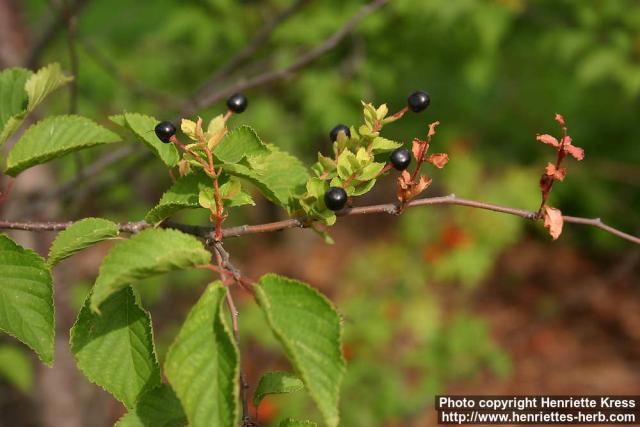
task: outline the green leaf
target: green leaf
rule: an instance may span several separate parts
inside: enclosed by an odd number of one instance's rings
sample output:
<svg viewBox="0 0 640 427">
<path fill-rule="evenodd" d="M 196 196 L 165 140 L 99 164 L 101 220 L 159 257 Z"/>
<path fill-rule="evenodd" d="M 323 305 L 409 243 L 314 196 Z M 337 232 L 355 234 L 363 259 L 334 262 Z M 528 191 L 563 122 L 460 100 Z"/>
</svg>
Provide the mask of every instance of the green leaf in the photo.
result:
<svg viewBox="0 0 640 427">
<path fill-rule="evenodd" d="M 0 72 L 0 147 L 17 128 L 21 123 L 27 112 L 28 96 L 24 88 L 26 82 L 33 73 L 27 69 L 19 68 L 10 68 Z"/>
<path fill-rule="evenodd" d="M 224 164 L 223 169 L 228 173 L 246 179 L 257 187 L 266 198 L 274 203 L 286 208 L 290 207 L 290 197 L 303 192 L 308 178 L 308 173 L 304 165 L 295 157 L 269 144 L 270 152 L 266 155 L 247 158 L 246 164 Z"/>
<path fill-rule="evenodd" d="M 113 247 L 104 259 L 94 286 L 91 301 L 91 309 L 97 312 L 101 303 L 118 290 L 134 282 L 166 272 L 189 268 L 209 263 L 212 256 L 195 237 L 173 229 L 147 229 L 126 240 L 120 242 Z"/>
<path fill-rule="evenodd" d="M 174 392 L 168 384 L 162 384 L 161 385 L 143 395 L 132 410 L 118 420 L 114 427 L 182 427 L 187 425 L 187 420 L 181 404 Z"/>
<path fill-rule="evenodd" d="M 61 261 L 69 257 L 91 245 L 101 241 L 115 237 L 119 234 L 119 226 L 114 222 L 99 218 L 85 218 L 73 224 L 65 230 L 59 233 L 50 248 L 48 259 L 49 266 L 54 266 Z"/>
<path fill-rule="evenodd" d="M 338 406 L 340 386 L 345 370 L 345 362 L 341 352 L 341 344 L 342 330 L 340 317 L 326 297 L 304 283 L 268 273 L 262 277 L 256 289 L 256 297 L 276 338 L 280 341 L 289 359 L 298 373 L 323 416 L 328 427 L 336 427 L 339 422 Z"/>
<path fill-rule="evenodd" d="M 138 113 L 124 113 L 124 115 L 128 128 L 134 132 L 167 166 L 171 167 L 176 166 L 180 158 L 178 150 L 173 143 L 164 143 L 156 137 L 154 129 L 159 122 L 156 118 Z"/>
<path fill-rule="evenodd" d="M 90 308 L 90 295 L 86 300 L 71 331 L 70 345 L 78 367 L 90 381 L 105 389 L 129 408 L 133 408 L 141 395 L 160 385 L 160 372 L 155 353 L 150 315 L 138 305 L 132 287 L 128 286 L 110 296 L 101 306 L 101 314 L 94 313 Z"/>
<path fill-rule="evenodd" d="M 315 427 L 318 425 L 314 422 L 308 420 L 304 421 L 296 420 L 292 418 L 289 418 L 282 420 L 279 425 L 279 427 Z"/>
<path fill-rule="evenodd" d="M 353 173 L 353 169 L 352 164 L 357 161 L 355 156 L 352 152 L 348 150 L 344 150 L 338 158 L 337 167 L 338 176 L 343 179 L 348 179 Z"/>
<path fill-rule="evenodd" d="M 212 179 L 202 171 L 196 171 L 196 172 L 186 175 L 178 179 L 169 190 L 165 192 L 157 205 L 146 214 L 145 221 L 153 224 L 158 223 L 182 209 L 195 208 L 201 207 L 199 196 L 201 192 L 205 191 L 213 199 Z M 241 206 L 248 204 L 255 204 L 247 193 L 241 191 L 230 199 L 224 200 L 224 206 L 229 207 Z M 223 174 L 218 183 L 223 187 L 230 181 Z"/>
<path fill-rule="evenodd" d="M 174 342 L 169 349 L 164 366 L 165 375 L 181 401 L 191 427 L 234 427 L 239 415 L 239 354 L 232 335 L 225 321 L 222 306 L 226 290 L 218 280 L 207 287 L 200 299 L 191 310 Z"/>
<path fill-rule="evenodd" d="M 381 163 L 373 162 L 364 167 L 360 172 L 357 177 L 358 180 L 363 181 L 368 181 L 376 178 L 385 166 L 385 163 Z"/>
<path fill-rule="evenodd" d="M 297 377 L 287 372 L 266 372 L 260 379 L 255 391 L 253 401 L 255 407 L 258 407 L 263 398 L 267 395 L 274 394 L 283 394 L 298 391 L 304 388 L 303 382 Z"/>
<path fill-rule="evenodd" d="M 47 118 L 28 128 L 10 151 L 7 159 L 6 174 L 13 176 L 37 164 L 44 163 L 74 151 L 101 144 L 116 142 L 120 140 L 119 136 L 89 119 L 79 116 L 69 115 L 71 116 L 55 116 Z"/>
<path fill-rule="evenodd" d="M 256 205 L 250 195 L 243 191 L 242 192 L 241 183 L 235 179 L 228 179 L 228 176 L 223 175 L 219 180 L 219 193 L 224 207 L 234 207 L 246 205 Z M 215 193 L 209 178 L 209 185 L 201 189 L 198 198 L 199 205 L 205 208 L 211 208 L 216 209 Z"/>
<path fill-rule="evenodd" d="M 52 279 L 51 274 L 44 260 L 34 252 L 20 246 L 4 235 L 0 235 L 0 329 L 5 332 L 15 337 L 33 349 L 44 363 L 51 365 L 53 361 L 54 339 L 54 313 Z"/>
<path fill-rule="evenodd" d="M 229 132 L 219 143 L 213 152 L 215 157 L 226 163 L 236 163 L 245 158 L 257 156 L 261 156 L 269 154 L 269 150 L 266 145 L 262 142 L 254 130 L 248 126 L 244 125 Z"/>
<path fill-rule="evenodd" d="M 73 77 L 64 75 L 59 64 L 54 63 L 40 69 L 27 80 L 24 87 L 28 95 L 28 103 L 27 110 L 30 112 L 34 110 L 49 94 L 73 80 Z"/>
<path fill-rule="evenodd" d="M 376 182 L 375 178 L 373 180 L 362 183 L 355 186 L 349 191 L 348 190 L 348 195 L 351 196 L 359 196 L 368 192 L 373 188 Z"/>
<path fill-rule="evenodd" d="M 392 151 L 398 148 L 402 147 L 403 144 L 398 142 L 394 141 L 381 137 L 375 137 L 372 142 L 371 148 L 372 154 L 378 154 Z"/>
<path fill-rule="evenodd" d="M 12 345 L 0 345 L 0 378 L 4 378 L 8 382 L 23 392 L 27 394 L 31 392 L 33 385 L 33 368 L 30 359 L 22 349 Z"/>
</svg>

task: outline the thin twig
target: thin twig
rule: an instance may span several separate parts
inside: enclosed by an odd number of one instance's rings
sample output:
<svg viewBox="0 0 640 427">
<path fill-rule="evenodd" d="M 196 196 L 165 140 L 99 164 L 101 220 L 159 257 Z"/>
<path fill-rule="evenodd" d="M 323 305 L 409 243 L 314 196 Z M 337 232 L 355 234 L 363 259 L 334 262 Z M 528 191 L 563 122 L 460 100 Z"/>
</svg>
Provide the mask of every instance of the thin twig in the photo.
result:
<svg viewBox="0 0 640 427">
<path fill-rule="evenodd" d="M 301 56 L 297 61 L 290 65 L 281 69 L 268 71 L 257 75 L 251 78 L 243 80 L 227 88 L 217 91 L 204 92 L 198 95 L 190 106 L 186 107 L 187 115 L 191 115 L 200 109 L 217 102 L 236 92 L 241 92 L 259 86 L 263 86 L 288 77 L 333 49 L 354 30 L 363 19 L 389 2 L 391 0 L 375 0 L 365 5 L 357 12 L 336 32 L 326 39 L 319 45 Z"/>
<path fill-rule="evenodd" d="M 452 194 L 447 196 L 424 198 L 414 200 L 407 204 L 406 208 L 435 205 L 453 205 L 464 206 L 513 215 L 532 221 L 538 220 L 536 212 L 528 210 L 497 205 L 458 197 Z M 225 228 L 222 232 L 223 239 L 254 234 L 273 232 L 294 228 L 304 228 L 309 226 L 310 222 L 309 218 L 303 217 L 298 217 L 280 221 L 255 225 L 247 225 Z M 564 222 L 595 227 L 635 244 L 640 244 L 640 237 L 635 236 L 608 225 L 598 218 L 589 218 L 570 216 L 563 216 Z M 29 222 L 0 220 L 0 229 L 12 229 L 32 231 L 57 231 L 64 230 L 74 222 Z M 346 216 L 376 214 L 385 214 L 398 215 L 398 206 L 392 203 L 349 208 L 337 213 L 338 216 Z M 167 221 L 161 225 L 167 228 L 174 228 L 184 232 L 214 242 L 214 231 L 211 227 L 183 224 Z M 154 226 L 143 221 L 120 223 L 121 232 L 135 233 Z"/>
<path fill-rule="evenodd" d="M 212 90 L 212 87 L 226 77 L 230 75 L 248 60 L 258 49 L 261 46 L 268 41 L 275 29 L 305 6 L 311 0 L 295 0 L 292 4 L 263 26 L 245 46 L 243 49 L 234 56 L 226 63 L 217 69 L 213 74 L 201 87 L 196 93 Z"/>
<path fill-rule="evenodd" d="M 39 38 L 35 42 L 31 51 L 25 63 L 28 68 L 36 68 L 39 60 L 46 48 L 56 39 L 55 35 L 66 27 L 66 12 L 63 10 L 56 14 L 54 18 L 49 22 Z M 69 14 L 78 16 L 76 15 L 90 2 L 87 0 L 75 0 L 69 6 Z"/>
<path fill-rule="evenodd" d="M 91 42 L 80 38 L 79 43 L 88 56 L 109 75 L 115 80 L 121 82 L 134 94 L 151 99 L 159 103 L 165 107 L 168 105 L 175 105 L 176 101 L 176 96 L 166 94 L 151 87 L 145 85 L 121 72 L 119 68 Z"/>
<path fill-rule="evenodd" d="M 238 319 L 239 313 L 237 309 L 231 293 L 230 288 L 226 285 L 226 302 L 229 309 L 232 323 L 232 331 L 238 352 L 239 364 L 240 390 L 239 390 L 242 407 L 243 417 L 243 427 L 250 427 L 254 425 L 253 421 L 249 412 L 248 406 L 247 393 L 249 386 L 242 368 L 242 360 L 240 350 L 239 324 Z M 223 253 L 228 261 L 228 253 L 221 251 L 222 245 L 214 245 L 213 249 L 220 272 L 220 277 L 224 284 L 227 285 L 229 281 L 234 281 L 235 274 L 230 275 L 226 269 L 225 262 L 223 259 Z"/>
</svg>

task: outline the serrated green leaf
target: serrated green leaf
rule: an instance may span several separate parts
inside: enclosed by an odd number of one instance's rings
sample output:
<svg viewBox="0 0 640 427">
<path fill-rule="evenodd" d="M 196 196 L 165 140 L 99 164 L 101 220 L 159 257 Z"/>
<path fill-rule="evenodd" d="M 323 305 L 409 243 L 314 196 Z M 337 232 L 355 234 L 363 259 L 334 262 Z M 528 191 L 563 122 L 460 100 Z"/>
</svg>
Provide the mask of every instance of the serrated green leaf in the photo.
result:
<svg viewBox="0 0 640 427">
<path fill-rule="evenodd" d="M 264 397 L 271 394 L 283 394 L 298 391 L 304 388 L 303 382 L 297 377 L 287 372 L 268 372 L 263 374 L 259 381 L 255 391 L 253 401 L 257 408 Z"/>
<path fill-rule="evenodd" d="M 291 418 L 287 418 L 287 419 L 282 420 L 279 425 L 279 427 L 317 427 L 317 423 L 308 420 L 302 421 Z"/>
<path fill-rule="evenodd" d="M 385 166 L 385 163 L 373 162 L 364 167 L 359 173 L 356 178 L 360 181 L 368 181 L 376 178 Z"/>
<path fill-rule="evenodd" d="M 354 186 L 349 186 L 348 190 L 347 192 L 349 196 L 359 196 L 368 192 L 373 188 L 376 182 L 375 178 L 374 180 L 367 181 Z"/>
<path fill-rule="evenodd" d="M 240 182 L 235 179 L 228 179 L 228 177 L 223 176 L 219 181 L 219 192 L 224 207 L 233 207 L 247 205 L 255 205 L 250 195 L 242 191 Z M 214 190 L 211 185 L 201 188 L 198 198 L 199 204 L 203 207 L 216 209 L 216 203 Z"/>
<path fill-rule="evenodd" d="M 137 281 L 163 273 L 177 270 L 190 268 L 210 262 L 211 255 L 195 237 L 173 229 L 147 229 L 126 240 L 120 242 L 113 247 L 102 262 L 93 290 L 91 298 L 91 309 L 97 311 L 101 303 L 118 290 Z"/>
<path fill-rule="evenodd" d="M 154 224 L 159 222 L 179 211 L 185 209 L 189 209 L 198 208 L 202 206 L 200 202 L 200 195 L 203 191 L 207 192 L 207 200 L 213 200 L 213 191 L 211 178 L 203 172 L 197 171 L 180 178 L 174 183 L 170 189 L 165 192 L 157 205 L 146 214 L 145 221 Z M 229 199 L 224 201 L 225 207 L 235 207 L 254 203 L 250 195 L 245 192 L 241 191 Z M 219 185 L 224 186 L 230 179 L 223 175 L 219 181 Z"/>
<path fill-rule="evenodd" d="M 319 200 L 319 199 L 323 198 L 325 192 L 327 187 L 325 181 L 318 178 L 310 178 L 307 182 L 306 187 L 308 195 L 315 198 Z"/>
<path fill-rule="evenodd" d="M 187 425 L 187 419 L 181 404 L 174 392 L 168 384 L 161 384 L 160 386 L 144 394 L 137 403 L 135 407 L 121 418 L 117 422 L 113 427 L 182 427 Z"/>
<path fill-rule="evenodd" d="M 54 313 L 52 279 L 51 274 L 44 260 L 34 252 L 20 246 L 4 235 L 0 235 L 0 329 L 5 332 L 17 338 L 35 351 L 44 363 L 51 365 L 53 361 L 54 337 Z"/>
<path fill-rule="evenodd" d="M 394 141 L 378 136 L 373 139 L 371 147 L 371 152 L 374 154 L 378 154 L 386 152 L 389 152 L 401 147 L 404 144 Z"/>
<path fill-rule="evenodd" d="M 27 80 L 24 87 L 28 95 L 28 103 L 27 110 L 31 112 L 52 92 L 64 85 L 73 80 L 73 77 L 64 75 L 59 64 L 54 63 L 40 69 Z"/>
<path fill-rule="evenodd" d="M 262 277 L 256 289 L 257 300 L 275 336 L 281 343 L 287 355 L 323 416 L 328 427 L 336 427 L 339 422 L 338 403 L 341 383 L 345 370 L 345 362 L 341 352 L 341 344 L 342 330 L 340 317 L 327 298 L 314 289 L 304 283 L 268 273 Z"/>
<path fill-rule="evenodd" d="M 119 226 L 114 222 L 99 218 L 86 218 L 76 222 L 65 230 L 59 233 L 50 248 L 48 258 L 48 265 L 54 266 L 61 261 L 71 256 L 89 246 L 98 242 L 115 237 L 119 234 Z"/>
<path fill-rule="evenodd" d="M 337 168 L 338 176 L 343 179 L 349 178 L 353 173 L 353 162 L 357 162 L 355 156 L 350 150 L 345 150 L 339 155 L 337 163 Z"/>
<path fill-rule="evenodd" d="M 0 377 L 20 390 L 24 393 L 30 393 L 33 386 L 33 368 L 30 359 L 21 348 L 11 345 L 0 345 Z"/>
<path fill-rule="evenodd" d="M 236 163 L 245 158 L 268 155 L 270 149 L 260 139 L 254 130 L 248 126 L 244 125 L 233 130 L 223 137 L 213 152 L 216 158 L 226 163 Z"/>
<path fill-rule="evenodd" d="M 29 70 L 21 68 L 10 68 L 0 72 L 0 147 L 18 127 L 27 113 L 28 95 L 24 87 L 26 82 L 33 73 Z"/>
<path fill-rule="evenodd" d="M 164 371 L 182 404 L 191 427 L 234 427 L 239 415 L 239 355 L 232 335 L 224 319 L 223 300 L 227 291 L 219 281 L 208 286 L 200 299 L 191 310 L 174 342 L 169 349 L 164 366 Z"/>
<path fill-rule="evenodd" d="M 10 151 L 7 158 L 6 174 L 13 176 L 37 164 L 44 163 L 72 152 L 97 145 L 120 141 L 119 136 L 89 119 L 79 116 L 71 115 L 67 116 L 53 116 L 45 119 L 29 127 Z"/>
<path fill-rule="evenodd" d="M 155 352 L 150 315 L 138 305 L 131 286 L 127 286 L 108 297 L 101 306 L 101 314 L 96 314 L 90 309 L 91 297 L 88 296 L 71 331 L 70 346 L 78 367 L 90 381 L 102 387 L 129 408 L 134 408 L 140 396 L 156 387 L 160 384 L 160 371 Z"/>
<path fill-rule="evenodd" d="M 247 158 L 246 164 L 224 164 L 223 169 L 228 173 L 246 179 L 258 188 L 267 199 L 285 208 L 290 207 L 290 198 L 294 195 L 304 192 L 308 176 L 307 170 L 297 158 L 283 151 L 272 145 L 268 145 L 269 154 Z"/>
<path fill-rule="evenodd" d="M 135 113 L 124 113 L 123 116 L 125 120 L 127 128 L 134 132 L 137 137 L 150 148 L 155 155 L 169 167 L 176 166 L 180 158 L 178 150 L 173 143 L 164 143 L 157 138 L 154 129 L 159 122 L 159 120 L 151 116 Z M 117 115 L 111 118 L 111 120 L 118 124 Z"/>
</svg>

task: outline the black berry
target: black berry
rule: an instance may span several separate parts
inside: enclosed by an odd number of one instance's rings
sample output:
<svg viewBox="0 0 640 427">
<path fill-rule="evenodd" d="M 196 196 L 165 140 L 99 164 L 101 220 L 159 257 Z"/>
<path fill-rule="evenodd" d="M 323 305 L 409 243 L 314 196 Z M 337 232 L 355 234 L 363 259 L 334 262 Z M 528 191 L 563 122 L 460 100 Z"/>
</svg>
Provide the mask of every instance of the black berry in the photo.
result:
<svg viewBox="0 0 640 427">
<path fill-rule="evenodd" d="M 411 162 L 411 155 L 409 151 L 405 148 L 398 148 L 391 153 L 389 159 L 390 163 L 392 164 L 394 168 L 400 171 L 406 170 Z"/>
<path fill-rule="evenodd" d="M 237 93 L 230 96 L 227 100 L 226 104 L 229 109 L 235 113 L 241 113 L 245 111 L 248 105 L 247 97 L 240 93 Z"/>
<path fill-rule="evenodd" d="M 155 133 L 158 138 L 164 143 L 169 143 L 171 138 L 175 135 L 176 131 L 176 127 L 172 123 L 167 121 L 159 122 L 155 127 Z"/>
<path fill-rule="evenodd" d="M 330 210 L 334 211 L 338 211 L 342 209 L 346 205 L 347 199 L 347 194 L 343 188 L 337 187 L 330 187 L 325 193 L 324 198 L 325 204 Z"/>
<path fill-rule="evenodd" d="M 430 102 L 430 96 L 425 92 L 421 91 L 417 91 L 408 96 L 407 102 L 408 106 L 412 111 L 416 113 L 420 112 L 424 110 L 429 106 Z"/>
<path fill-rule="evenodd" d="M 343 131 L 347 137 L 347 138 L 351 138 L 350 128 L 347 126 L 343 124 L 338 124 L 331 130 L 329 135 L 332 142 L 335 142 L 337 139 L 340 131 Z"/>
</svg>

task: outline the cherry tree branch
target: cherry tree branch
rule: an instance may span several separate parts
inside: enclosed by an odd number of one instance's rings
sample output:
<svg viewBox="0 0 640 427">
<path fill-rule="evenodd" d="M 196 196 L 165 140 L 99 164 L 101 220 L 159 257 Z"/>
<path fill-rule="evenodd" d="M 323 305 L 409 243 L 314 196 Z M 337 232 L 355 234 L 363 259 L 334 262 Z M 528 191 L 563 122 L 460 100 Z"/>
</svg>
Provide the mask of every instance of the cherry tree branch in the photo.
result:
<svg viewBox="0 0 640 427">
<path fill-rule="evenodd" d="M 416 199 L 408 203 L 405 208 L 436 205 L 454 205 L 463 206 L 513 215 L 532 221 L 539 220 L 536 212 L 528 210 L 497 205 L 469 199 L 459 198 L 454 194 L 445 196 Z M 280 231 L 295 228 L 307 228 L 312 222 L 308 217 L 298 217 L 285 220 L 255 225 L 244 225 L 222 229 L 222 239 L 248 235 Z M 628 233 L 606 224 L 599 218 L 588 218 L 572 216 L 563 216 L 564 222 L 595 227 L 618 237 L 636 244 L 640 244 L 640 237 Z M 67 228 L 74 222 L 25 222 L 0 220 L 0 229 L 7 229 L 33 231 L 59 231 Z M 349 208 L 337 213 L 338 216 L 347 216 L 377 214 L 384 214 L 399 215 L 397 204 L 391 203 Z M 210 227 L 177 223 L 166 221 L 161 226 L 167 228 L 174 228 L 184 232 L 214 242 L 214 230 Z M 154 226 L 143 221 L 120 223 L 120 232 L 135 233 Z"/>
</svg>

